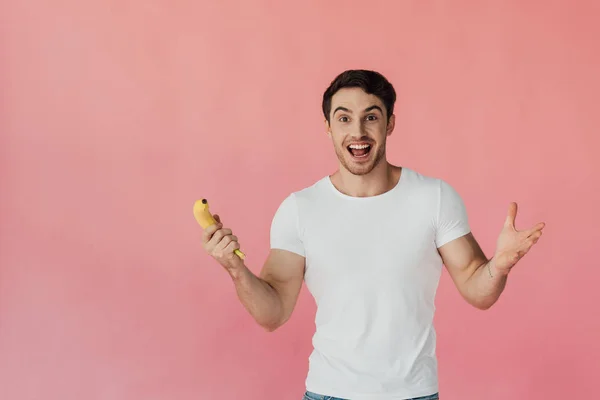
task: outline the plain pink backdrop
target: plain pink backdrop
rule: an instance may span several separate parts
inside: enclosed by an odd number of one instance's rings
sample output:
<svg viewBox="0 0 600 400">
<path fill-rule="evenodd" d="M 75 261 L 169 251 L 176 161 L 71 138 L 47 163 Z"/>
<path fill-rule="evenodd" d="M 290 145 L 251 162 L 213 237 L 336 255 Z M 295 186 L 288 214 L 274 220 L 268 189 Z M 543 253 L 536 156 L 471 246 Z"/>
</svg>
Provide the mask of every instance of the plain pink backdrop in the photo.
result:
<svg viewBox="0 0 600 400">
<path fill-rule="evenodd" d="M 511 274 L 505 293 L 492 309 L 480 312 L 463 301 L 445 271 L 436 298 L 441 397 L 445 400 L 590 398 L 598 393 L 600 345 L 598 233 L 600 190 L 600 78 L 600 7 L 596 1 L 327 1 L 279 2 L 257 1 L 1 1 L 0 5 L 0 134 L 0 400 L 94 400 L 301 399 L 314 326 L 314 302 L 304 288 L 291 321 L 271 335 L 257 326 L 239 303 L 228 275 L 201 250 L 200 229 L 192 215 L 193 201 L 204 196 L 239 237 L 250 268 L 257 273 L 268 251 L 268 234 L 272 215 L 284 197 L 336 169 L 334 151 L 324 132 L 320 107 L 322 92 L 337 73 L 350 68 L 373 68 L 385 74 L 398 89 L 397 127 L 388 144 L 389 160 L 447 180 L 464 196 L 474 233 L 488 255 L 492 255 L 510 200 L 519 202 L 518 228 L 546 221 L 545 236 Z"/>
</svg>

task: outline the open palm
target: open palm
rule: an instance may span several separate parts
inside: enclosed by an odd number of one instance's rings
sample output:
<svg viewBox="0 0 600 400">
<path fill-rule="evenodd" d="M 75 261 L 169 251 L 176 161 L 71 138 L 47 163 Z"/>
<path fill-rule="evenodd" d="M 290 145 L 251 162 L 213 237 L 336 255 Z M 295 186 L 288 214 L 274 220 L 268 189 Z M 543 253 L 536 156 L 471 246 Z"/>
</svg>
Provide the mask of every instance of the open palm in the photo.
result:
<svg viewBox="0 0 600 400">
<path fill-rule="evenodd" d="M 546 224 L 542 222 L 529 229 L 518 231 L 515 227 L 515 222 L 517 211 L 517 203 L 511 203 L 505 223 L 497 241 L 496 251 L 494 256 L 496 269 L 501 272 L 507 274 L 510 270 L 532 247 L 538 241 L 542 234 L 542 230 Z"/>
</svg>

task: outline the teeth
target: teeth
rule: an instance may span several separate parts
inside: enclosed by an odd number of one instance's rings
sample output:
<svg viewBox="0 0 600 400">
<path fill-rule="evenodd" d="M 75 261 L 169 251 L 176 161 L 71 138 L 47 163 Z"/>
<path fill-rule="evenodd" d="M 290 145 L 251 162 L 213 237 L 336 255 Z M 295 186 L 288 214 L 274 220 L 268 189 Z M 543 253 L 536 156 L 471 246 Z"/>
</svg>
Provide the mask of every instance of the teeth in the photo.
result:
<svg viewBox="0 0 600 400">
<path fill-rule="evenodd" d="M 348 146 L 353 149 L 364 149 L 370 146 L 371 145 L 364 144 L 360 145 L 355 144 Z"/>
</svg>

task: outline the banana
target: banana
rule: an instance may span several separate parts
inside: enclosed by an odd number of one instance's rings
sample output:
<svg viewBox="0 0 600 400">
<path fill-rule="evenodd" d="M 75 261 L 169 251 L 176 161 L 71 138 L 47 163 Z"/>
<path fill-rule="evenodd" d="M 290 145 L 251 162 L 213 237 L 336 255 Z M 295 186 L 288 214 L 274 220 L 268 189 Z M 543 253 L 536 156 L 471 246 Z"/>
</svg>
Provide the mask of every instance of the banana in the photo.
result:
<svg viewBox="0 0 600 400">
<path fill-rule="evenodd" d="M 203 229 L 205 229 L 217 223 L 212 214 L 210 213 L 208 201 L 205 199 L 195 201 L 193 209 L 194 216 L 196 220 Z M 242 260 L 245 259 L 245 254 L 237 248 L 234 253 L 239 256 Z"/>
</svg>

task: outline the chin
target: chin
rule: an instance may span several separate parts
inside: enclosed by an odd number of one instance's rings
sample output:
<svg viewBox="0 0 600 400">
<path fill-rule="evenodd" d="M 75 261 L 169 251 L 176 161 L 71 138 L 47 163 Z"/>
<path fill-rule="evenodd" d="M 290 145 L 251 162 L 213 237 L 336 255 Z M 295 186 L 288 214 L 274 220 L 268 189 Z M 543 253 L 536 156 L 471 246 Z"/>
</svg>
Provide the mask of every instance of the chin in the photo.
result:
<svg viewBox="0 0 600 400">
<path fill-rule="evenodd" d="M 368 174 L 372 171 L 374 167 L 374 163 L 370 163 L 367 165 L 360 165 L 360 166 L 349 164 L 344 164 L 344 166 L 351 174 L 359 176 Z"/>
<path fill-rule="evenodd" d="M 366 160 L 363 162 L 358 163 L 351 159 L 341 158 L 340 161 L 344 168 L 352 174 L 358 176 L 365 175 L 371 172 L 375 167 L 378 163 L 378 159 L 374 158 L 375 159 Z"/>
</svg>

